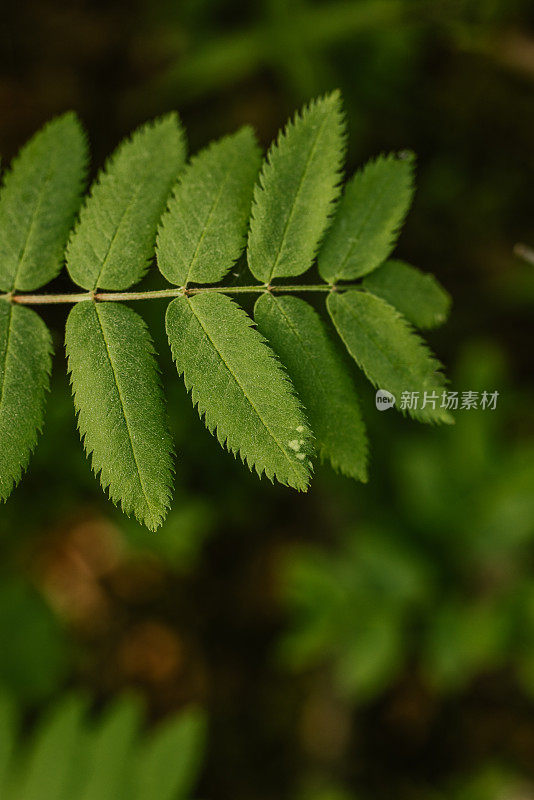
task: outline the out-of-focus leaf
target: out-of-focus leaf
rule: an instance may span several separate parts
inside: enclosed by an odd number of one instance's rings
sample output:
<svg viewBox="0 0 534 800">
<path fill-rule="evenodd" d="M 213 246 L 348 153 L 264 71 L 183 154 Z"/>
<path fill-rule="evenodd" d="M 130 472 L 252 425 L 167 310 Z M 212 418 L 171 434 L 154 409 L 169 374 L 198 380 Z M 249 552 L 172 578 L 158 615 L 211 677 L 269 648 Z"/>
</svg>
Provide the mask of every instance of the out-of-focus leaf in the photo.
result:
<svg viewBox="0 0 534 800">
<path fill-rule="evenodd" d="M 441 365 L 432 354 L 426 344 L 392 306 L 379 298 L 361 291 L 347 291 L 340 293 L 331 293 L 327 299 L 327 307 L 334 324 L 347 349 L 375 387 L 389 392 L 396 398 L 396 407 L 402 411 L 403 396 L 417 394 L 417 405 L 407 405 L 407 412 L 417 420 L 428 422 L 451 422 L 451 414 L 440 406 L 445 379 L 441 371 Z"/>
<path fill-rule="evenodd" d="M 319 453 L 323 458 L 328 458 L 334 468 L 358 480 L 367 481 L 367 456 L 368 444 L 357 394 L 348 369 L 334 343 L 330 338 L 320 318 L 309 304 L 299 298 L 287 296 L 275 297 L 270 294 L 264 294 L 257 301 L 255 307 L 255 317 L 259 330 L 267 339 L 286 368 L 305 407 L 315 436 Z"/>
<path fill-rule="evenodd" d="M 391 259 L 363 279 L 363 286 L 372 293 L 382 298 L 397 309 L 407 320 L 420 329 L 432 328 L 442 324 L 447 318 L 451 303 L 451 297 L 443 288 L 432 274 L 422 272 L 406 263 Z"/>
<path fill-rule="evenodd" d="M 0 640 L 2 644 L 2 656 L 0 660 L 0 687 L 23 702 L 33 702 L 45 699 L 55 690 L 64 678 L 69 660 L 67 643 L 60 623 L 38 593 L 32 588 L 21 580 L 4 580 L 0 584 Z"/>
<path fill-rule="evenodd" d="M 196 709 L 190 709 L 182 712 L 177 718 L 164 724 L 152 734 L 146 745 L 140 750 L 133 794 L 134 800 L 187 800 L 196 780 L 203 756 L 205 743 L 206 725 L 204 715 Z"/>
<path fill-rule="evenodd" d="M 85 704 L 78 698 L 74 697 L 63 701 L 39 726 L 34 736 L 33 743 L 20 771 L 20 777 L 13 795 L 19 800 L 66 800 L 72 776 L 76 771 L 80 745 L 80 728 Z"/>
</svg>

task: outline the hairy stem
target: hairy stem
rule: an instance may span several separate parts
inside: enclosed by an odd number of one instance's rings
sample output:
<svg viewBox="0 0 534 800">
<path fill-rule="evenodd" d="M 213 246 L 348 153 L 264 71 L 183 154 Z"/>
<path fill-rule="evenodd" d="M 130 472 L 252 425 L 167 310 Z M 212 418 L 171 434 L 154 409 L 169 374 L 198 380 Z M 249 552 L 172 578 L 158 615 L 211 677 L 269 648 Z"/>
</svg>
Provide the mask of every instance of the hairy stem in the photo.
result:
<svg viewBox="0 0 534 800">
<path fill-rule="evenodd" d="M 184 295 L 192 295 L 205 292 L 217 292 L 229 294 L 236 294 L 272 292 L 294 293 L 299 292 L 329 292 L 337 290 L 338 286 L 326 284 L 287 285 L 211 286 L 188 288 L 183 287 L 141 292 L 92 292 L 61 294 L 16 294 L 12 293 L 0 294 L 0 298 L 19 304 L 27 305 L 75 303 L 87 300 L 93 300 L 101 302 L 118 301 L 131 301 L 178 297 Z M 344 289 L 360 288 L 359 284 L 349 284 L 338 287 Z"/>
</svg>

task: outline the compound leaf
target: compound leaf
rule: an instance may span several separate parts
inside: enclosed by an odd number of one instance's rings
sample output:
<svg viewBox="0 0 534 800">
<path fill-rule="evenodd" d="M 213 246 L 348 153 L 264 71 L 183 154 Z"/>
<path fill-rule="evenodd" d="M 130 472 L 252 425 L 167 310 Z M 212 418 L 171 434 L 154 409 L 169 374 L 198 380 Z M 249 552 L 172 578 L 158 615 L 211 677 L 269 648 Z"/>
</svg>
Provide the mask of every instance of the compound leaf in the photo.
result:
<svg viewBox="0 0 534 800">
<path fill-rule="evenodd" d="M 152 531 L 163 522 L 170 500 L 172 476 L 171 440 L 167 429 L 164 406 L 151 339 L 144 321 L 132 310 L 119 304 L 84 301 L 76 304 L 69 314 L 66 329 L 66 345 L 80 433 L 88 455 L 92 454 L 93 471 L 100 472 L 101 487 L 109 490 L 110 497 L 128 515 L 132 513 Z"/>
<path fill-rule="evenodd" d="M 172 284 L 185 285 L 189 282 L 212 283 L 221 280 L 242 253 L 245 243 L 254 185 L 261 163 L 260 153 L 252 128 L 245 128 L 212 144 L 193 159 L 184 171 L 164 214 L 158 234 L 157 247 L 157 258 L 160 271 Z"/>
<path fill-rule="evenodd" d="M 203 293 L 188 297 L 179 297 L 169 305 L 166 317 L 167 334 L 179 374 L 183 374 L 186 387 L 192 394 L 192 399 L 210 432 L 215 432 L 220 443 L 235 455 L 239 453 L 243 461 L 260 476 L 265 472 L 268 478 L 301 490 L 307 490 L 310 476 L 311 432 L 292 386 L 278 361 L 246 313 L 228 297 L 214 293 Z"/>
<path fill-rule="evenodd" d="M 427 329 L 435 327 L 443 323 L 446 319 L 450 310 L 451 298 L 449 294 L 439 283 L 435 277 L 401 261 L 389 260 L 363 280 L 363 286 L 371 292 L 385 300 L 396 308 L 412 324 L 421 329 Z"/>
<path fill-rule="evenodd" d="M 299 275 L 310 267 L 327 226 L 334 202 L 339 194 L 340 169 L 344 150 L 344 127 L 339 93 L 335 92 L 311 103 L 289 123 L 270 148 L 255 190 L 248 244 L 248 262 L 253 275 L 260 281 L 267 283 L 278 277 Z"/>
<path fill-rule="evenodd" d="M 334 324 L 347 349 L 375 387 L 388 391 L 395 397 L 397 408 L 401 403 L 403 393 L 419 392 L 417 408 L 407 409 L 413 417 L 426 422 L 451 422 L 451 417 L 440 405 L 442 391 L 445 381 L 440 364 L 433 356 L 424 342 L 411 328 L 408 322 L 390 305 L 376 296 L 359 291 L 347 291 L 342 293 L 334 292 L 327 297 L 327 307 Z M 436 398 L 422 408 L 425 393 Z"/>
<path fill-rule="evenodd" d="M 0 299 L 0 500 L 6 500 L 19 480 L 28 463 L 43 421 L 44 399 L 49 383 L 52 345 L 49 330 L 35 311 Z"/>
<path fill-rule="evenodd" d="M 399 157 L 391 153 L 370 162 L 347 183 L 344 194 L 338 206 L 336 215 L 318 257 L 319 271 L 324 280 L 333 283 L 339 280 L 351 280 L 369 273 L 389 257 L 394 247 L 400 228 L 411 203 L 413 192 L 413 156 Z"/>
<path fill-rule="evenodd" d="M 124 290 L 140 280 L 146 270 L 153 255 L 157 227 L 171 190 L 185 159 L 185 141 L 177 115 L 173 113 L 154 122 L 145 124 L 119 146 L 97 178 L 81 211 L 79 221 L 70 239 L 67 251 L 67 265 L 72 280 L 87 290 L 105 289 Z"/>
<path fill-rule="evenodd" d="M 66 241 L 80 203 L 88 157 L 85 135 L 74 113 L 67 113 L 49 123 L 30 140 L 13 161 L 10 170 L 6 174 L 0 196 L 0 290 L 7 291 L 19 290 L 31 291 L 49 282 L 58 274 L 62 266 Z"/>
<path fill-rule="evenodd" d="M 321 456 L 330 460 L 334 468 L 347 475 L 363 481 L 367 481 L 367 439 L 356 392 L 351 377 L 337 348 L 331 340 L 319 316 L 309 304 L 299 298 L 287 296 L 275 297 L 270 294 L 263 294 L 257 301 L 255 307 L 255 318 L 259 330 L 266 338 L 286 368 L 305 407 L 316 438 L 317 448 Z"/>
<path fill-rule="evenodd" d="M 199 710 L 190 709 L 182 712 L 179 716 L 160 726 L 141 750 L 134 789 L 134 800 L 187 800 L 195 782 L 202 760 L 205 741 L 206 725 L 204 716 Z"/>
</svg>

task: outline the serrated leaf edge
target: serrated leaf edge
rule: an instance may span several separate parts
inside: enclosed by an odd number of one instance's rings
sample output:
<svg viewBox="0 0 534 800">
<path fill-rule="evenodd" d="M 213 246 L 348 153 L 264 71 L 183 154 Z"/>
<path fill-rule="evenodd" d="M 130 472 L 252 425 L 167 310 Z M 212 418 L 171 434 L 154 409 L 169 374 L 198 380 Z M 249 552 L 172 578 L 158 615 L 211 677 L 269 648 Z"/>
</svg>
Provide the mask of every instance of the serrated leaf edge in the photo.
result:
<svg viewBox="0 0 534 800">
<path fill-rule="evenodd" d="M 330 100 L 335 107 L 337 104 L 336 115 L 339 119 L 341 134 L 341 147 L 338 153 L 336 173 L 337 181 L 334 185 L 337 190 L 329 205 L 327 220 L 321 235 L 314 249 L 312 264 L 316 257 L 329 226 L 333 219 L 341 188 L 343 175 L 342 170 L 346 148 L 347 134 L 344 111 L 341 102 L 341 93 L 337 89 L 332 92 L 313 99 L 293 115 L 279 132 L 276 138 L 271 144 L 268 150 L 254 190 L 249 226 L 256 220 L 255 210 L 260 203 L 262 193 L 268 191 L 265 182 L 265 171 L 266 167 L 273 168 L 272 155 L 289 136 L 298 123 L 305 121 L 305 114 L 313 111 L 319 104 Z M 266 284 L 270 284 L 281 254 L 289 225 L 295 211 L 296 201 L 302 189 L 302 185 L 316 148 L 318 139 L 323 131 L 327 118 L 321 123 L 302 173 L 293 205 L 285 224 L 283 234 Z"/>
<path fill-rule="evenodd" d="M 228 444 L 226 434 L 221 435 L 220 423 L 210 427 L 207 423 L 205 418 L 206 412 L 200 408 L 199 399 L 194 386 L 188 379 L 185 370 L 178 370 L 178 374 L 183 375 L 185 385 L 200 418 L 211 433 L 215 433 L 220 444 L 224 448 L 236 458 L 237 454 L 251 472 L 255 471 L 260 479 L 264 475 L 274 484 L 274 476 L 279 483 L 305 492 L 309 487 L 313 470 L 313 464 L 311 460 L 314 451 L 309 453 L 306 465 L 308 471 L 307 480 L 303 483 L 285 450 L 266 424 L 233 372 L 227 364 L 193 308 L 189 298 L 185 297 L 192 312 L 227 370 L 254 410 L 258 418 L 289 464 L 290 470 L 297 479 L 294 483 L 281 480 L 274 471 L 265 467 L 261 469 L 249 457 L 242 454 L 239 447 L 232 448 Z M 284 382 L 297 402 L 298 407 L 302 413 L 305 424 L 305 430 L 299 433 L 307 439 L 311 451 L 311 444 L 314 436 L 305 415 L 305 410 L 283 365 L 269 346 L 268 342 L 257 329 L 254 322 L 238 304 L 232 301 L 246 319 L 247 323 L 255 332 L 259 338 L 260 343 L 265 347 L 268 355 L 275 363 Z M 169 338 L 169 343 L 172 351 L 172 345 Z"/>
</svg>

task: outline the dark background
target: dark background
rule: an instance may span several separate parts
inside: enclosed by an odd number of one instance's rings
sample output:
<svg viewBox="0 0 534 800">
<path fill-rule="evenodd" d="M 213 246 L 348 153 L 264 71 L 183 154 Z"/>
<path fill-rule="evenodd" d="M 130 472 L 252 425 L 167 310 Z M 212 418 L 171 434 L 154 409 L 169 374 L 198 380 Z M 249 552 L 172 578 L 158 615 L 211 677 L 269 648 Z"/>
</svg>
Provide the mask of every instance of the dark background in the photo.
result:
<svg viewBox="0 0 534 800">
<path fill-rule="evenodd" d="M 499 390 L 498 410 L 464 412 L 450 431 L 428 428 L 374 410 L 372 392 L 361 384 L 372 447 L 371 480 L 364 488 L 321 468 L 307 496 L 257 481 L 214 442 L 199 421 L 171 364 L 162 329 L 163 308 L 157 302 L 142 310 L 157 343 L 178 457 L 174 507 L 164 528 L 153 536 L 114 511 L 92 476 L 78 440 L 62 350 L 64 309 L 45 311 L 57 349 L 44 433 L 27 475 L 0 513 L 0 684 L 19 701 L 29 720 L 69 687 L 85 687 L 97 706 L 128 687 L 145 695 L 154 720 L 193 701 L 208 709 L 211 734 L 198 796 L 217 800 L 263 800 L 311 798 L 526 800 L 534 796 L 534 478 L 532 351 L 533 268 L 512 254 L 516 242 L 534 245 L 534 7 L 526 0 L 322 0 L 264 0 L 246 5 L 226 0 L 67 3 L 23 0 L 3 8 L 0 25 L 0 149 L 3 165 L 50 116 L 74 108 L 91 137 L 92 177 L 121 138 L 146 119 L 177 108 L 187 129 L 191 153 L 244 123 L 252 123 L 265 147 L 296 106 L 336 86 L 342 90 L 349 126 L 349 170 L 382 151 L 412 148 L 418 155 L 417 195 L 398 248 L 399 256 L 436 275 L 454 298 L 451 320 L 428 338 L 449 371 L 452 389 Z"/>
</svg>

